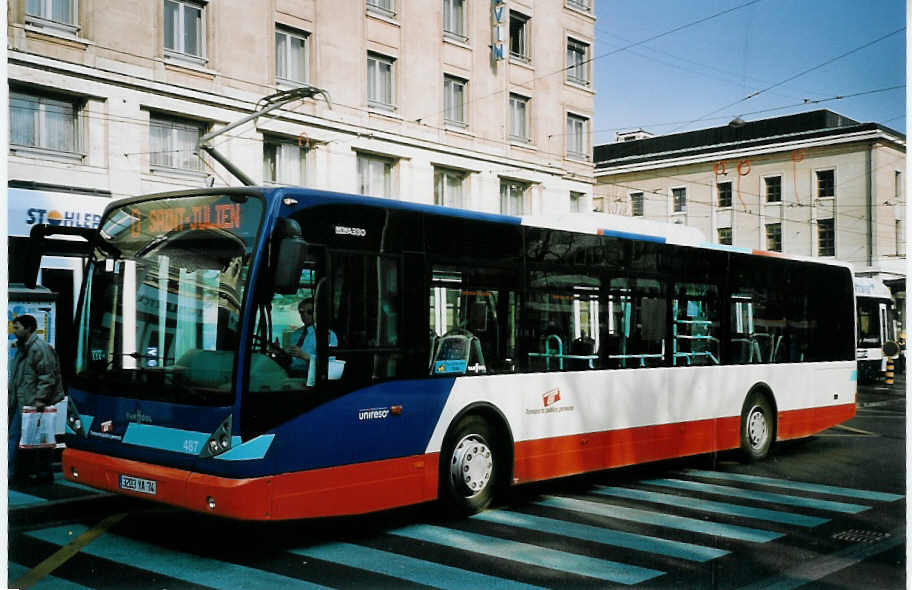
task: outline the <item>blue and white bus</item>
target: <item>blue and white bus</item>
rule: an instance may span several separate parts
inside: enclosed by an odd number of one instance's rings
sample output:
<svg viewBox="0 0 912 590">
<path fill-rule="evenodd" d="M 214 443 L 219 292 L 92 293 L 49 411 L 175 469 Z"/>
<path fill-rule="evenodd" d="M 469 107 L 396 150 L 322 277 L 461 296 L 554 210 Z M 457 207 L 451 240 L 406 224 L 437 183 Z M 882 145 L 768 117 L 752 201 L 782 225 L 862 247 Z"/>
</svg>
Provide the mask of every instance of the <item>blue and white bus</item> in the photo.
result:
<svg viewBox="0 0 912 590">
<path fill-rule="evenodd" d="M 67 480 L 236 519 L 269 520 L 356 514 L 439 499 L 459 513 L 478 512 L 506 486 L 644 462 L 741 447 L 747 459 L 762 459 L 776 441 L 811 435 L 854 416 L 856 392 L 854 291 L 850 268 L 835 262 L 821 263 L 698 243 L 691 234 L 625 222 L 519 218 L 312 190 L 285 188 L 230 188 L 168 193 L 110 203 L 97 233 L 85 233 L 91 252 L 78 310 L 64 471 Z M 304 370 L 288 352 L 301 344 L 302 302 L 314 309 L 314 344 Z"/>
</svg>

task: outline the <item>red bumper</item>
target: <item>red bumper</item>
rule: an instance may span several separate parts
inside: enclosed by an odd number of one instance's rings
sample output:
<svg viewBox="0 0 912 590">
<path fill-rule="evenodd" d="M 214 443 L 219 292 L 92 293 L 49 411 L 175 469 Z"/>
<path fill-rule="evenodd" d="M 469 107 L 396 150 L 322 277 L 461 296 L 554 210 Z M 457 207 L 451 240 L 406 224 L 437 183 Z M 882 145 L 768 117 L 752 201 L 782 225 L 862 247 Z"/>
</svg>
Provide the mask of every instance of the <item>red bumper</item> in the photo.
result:
<svg viewBox="0 0 912 590">
<path fill-rule="evenodd" d="M 438 454 L 432 454 L 253 478 L 236 479 L 214 476 L 66 448 L 63 454 L 63 470 L 65 479 L 100 489 L 151 500 L 225 517 L 246 520 L 275 520 L 359 514 L 397 507 L 435 499 L 437 494 Z M 120 489 L 120 474 L 156 481 L 156 495 Z"/>
</svg>

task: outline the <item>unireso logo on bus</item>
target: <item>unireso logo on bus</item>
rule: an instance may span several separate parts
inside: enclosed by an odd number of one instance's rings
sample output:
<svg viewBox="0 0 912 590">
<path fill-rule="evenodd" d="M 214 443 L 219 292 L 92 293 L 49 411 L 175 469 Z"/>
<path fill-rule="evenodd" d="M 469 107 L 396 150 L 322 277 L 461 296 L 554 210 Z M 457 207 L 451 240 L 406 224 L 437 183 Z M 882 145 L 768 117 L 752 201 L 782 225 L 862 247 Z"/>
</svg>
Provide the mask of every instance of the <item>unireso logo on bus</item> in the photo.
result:
<svg viewBox="0 0 912 590">
<path fill-rule="evenodd" d="M 374 420 L 384 419 L 388 417 L 390 413 L 390 408 L 386 407 L 380 408 L 372 408 L 359 410 L 358 415 L 359 421 Z"/>
</svg>

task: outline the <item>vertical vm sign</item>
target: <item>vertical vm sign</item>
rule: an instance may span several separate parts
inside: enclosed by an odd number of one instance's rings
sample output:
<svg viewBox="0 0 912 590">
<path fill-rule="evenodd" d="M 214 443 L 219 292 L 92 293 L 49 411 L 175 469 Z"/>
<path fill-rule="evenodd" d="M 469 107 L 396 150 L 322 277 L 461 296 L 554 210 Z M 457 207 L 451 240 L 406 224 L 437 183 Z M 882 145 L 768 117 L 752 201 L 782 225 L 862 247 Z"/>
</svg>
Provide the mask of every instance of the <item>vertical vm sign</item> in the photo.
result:
<svg viewBox="0 0 912 590">
<path fill-rule="evenodd" d="M 504 17 L 506 10 L 506 0 L 492 0 L 492 42 L 491 46 L 492 54 L 492 62 L 495 63 L 504 59 Z"/>
</svg>

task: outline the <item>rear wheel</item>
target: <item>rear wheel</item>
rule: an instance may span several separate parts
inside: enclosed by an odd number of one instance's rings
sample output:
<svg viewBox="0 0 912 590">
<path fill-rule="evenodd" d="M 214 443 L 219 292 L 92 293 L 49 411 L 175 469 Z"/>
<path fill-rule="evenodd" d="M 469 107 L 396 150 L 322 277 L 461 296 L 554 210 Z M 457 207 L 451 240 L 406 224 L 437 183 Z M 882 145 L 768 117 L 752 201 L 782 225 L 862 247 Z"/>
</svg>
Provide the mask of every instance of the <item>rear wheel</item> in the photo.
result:
<svg viewBox="0 0 912 590">
<path fill-rule="evenodd" d="M 769 452 L 775 437 L 775 422 L 772 407 L 767 397 L 758 393 L 751 393 L 748 398 L 743 408 L 741 420 L 741 449 L 747 461 L 755 461 L 765 458 Z"/>
<path fill-rule="evenodd" d="M 483 511 L 492 502 L 498 473 L 494 433 L 489 424 L 481 417 L 472 415 L 462 419 L 447 437 L 441 455 L 440 477 L 441 485 L 440 496 L 456 514 L 469 515 Z"/>
</svg>

